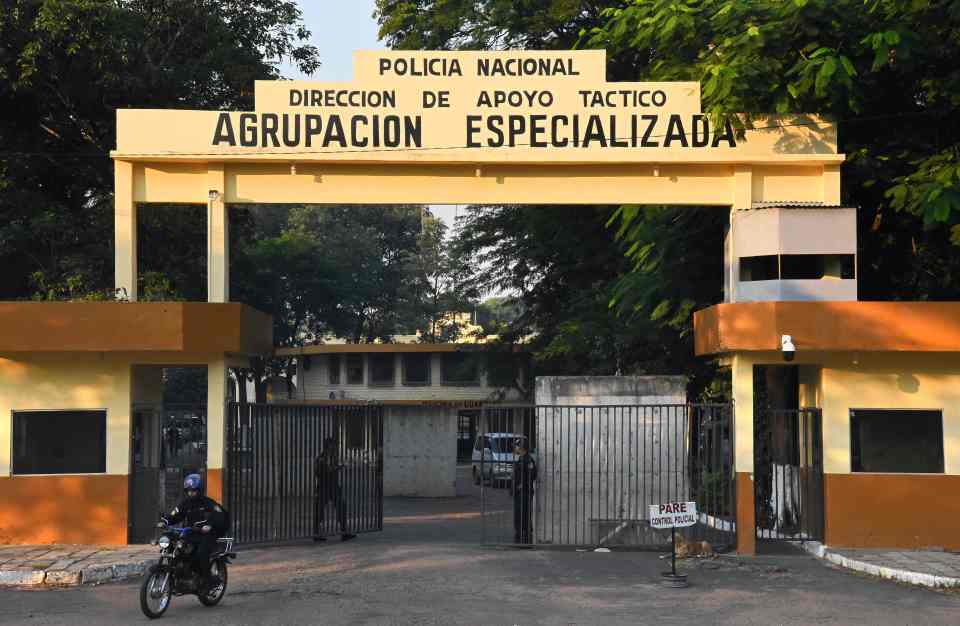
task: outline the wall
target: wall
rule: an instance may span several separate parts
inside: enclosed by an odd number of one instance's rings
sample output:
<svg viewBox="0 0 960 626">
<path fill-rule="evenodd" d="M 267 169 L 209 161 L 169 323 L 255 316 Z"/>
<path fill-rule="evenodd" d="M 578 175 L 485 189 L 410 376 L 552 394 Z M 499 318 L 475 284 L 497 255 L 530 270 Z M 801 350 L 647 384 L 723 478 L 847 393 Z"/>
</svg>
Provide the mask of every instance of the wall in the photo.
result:
<svg viewBox="0 0 960 626">
<path fill-rule="evenodd" d="M 557 377 L 537 377 L 535 388 L 535 404 L 540 405 L 598 405 L 673 404 L 686 404 L 686 378 L 682 376 L 603 376 L 569 377 Z"/>
<path fill-rule="evenodd" d="M 456 463 L 457 410 L 443 407 L 411 407 L 387 406 L 384 415 L 384 496 L 455 497 Z"/>
<path fill-rule="evenodd" d="M 737 302 L 772 301 L 857 301 L 858 280 L 852 279 L 790 279 L 786 280 L 736 281 Z"/>
</svg>

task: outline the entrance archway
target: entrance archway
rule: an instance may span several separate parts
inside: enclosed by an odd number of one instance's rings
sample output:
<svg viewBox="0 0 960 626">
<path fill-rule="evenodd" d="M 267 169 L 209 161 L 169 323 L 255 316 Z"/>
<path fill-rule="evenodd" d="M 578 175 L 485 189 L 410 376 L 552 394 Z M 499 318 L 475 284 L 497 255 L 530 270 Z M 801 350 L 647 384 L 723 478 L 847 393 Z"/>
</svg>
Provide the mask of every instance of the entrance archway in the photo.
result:
<svg viewBox="0 0 960 626">
<path fill-rule="evenodd" d="M 712 205 L 737 210 L 782 203 L 835 206 L 840 204 L 840 168 L 845 156 L 837 154 L 836 125 L 807 115 L 752 117 L 742 135 L 701 113 L 699 83 L 608 83 L 605 78 L 606 57 L 603 51 L 549 52 L 356 52 L 354 83 L 349 85 L 288 81 L 257 81 L 254 112 L 119 110 L 115 165 L 115 285 L 137 300 L 136 209 L 138 203 L 203 203 L 207 204 L 208 300 L 213 303 L 229 302 L 228 207 L 231 203 L 620 204 Z M 752 502 L 752 490 L 746 477 L 753 469 L 753 424 L 750 416 L 740 414 L 736 422 L 736 466 L 739 501 Z M 207 469 L 215 474 L 224 467 L 224 407 L 210 405 Z"/>
</svg>

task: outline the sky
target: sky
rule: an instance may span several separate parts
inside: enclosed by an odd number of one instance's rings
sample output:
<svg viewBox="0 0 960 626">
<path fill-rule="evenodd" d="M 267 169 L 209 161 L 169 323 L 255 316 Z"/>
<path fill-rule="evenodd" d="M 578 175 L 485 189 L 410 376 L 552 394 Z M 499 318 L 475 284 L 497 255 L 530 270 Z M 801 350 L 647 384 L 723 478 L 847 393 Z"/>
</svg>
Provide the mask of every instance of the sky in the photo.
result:
<svg viewBox="0 0 960 626">
<path fill-rule="evenodd" d="M 377 39 L 378 25 L 373 16 L 375 0 L 298 0 L 305 24 L 312 34 L 311 43 L 318 48 L 322 64 L 319 70 L 312 76 L 305 75 L 288 63 L 281 64 L 281 73 L 285 78 L 328 82 L 349 81 L 353 79 L 352 55 L 355 50 L 384 49 L 385 45 Z M 456 213 L 463 208 L 452 205 L 432 205 L 431 210 L 452 230 Z"/>
</svg>

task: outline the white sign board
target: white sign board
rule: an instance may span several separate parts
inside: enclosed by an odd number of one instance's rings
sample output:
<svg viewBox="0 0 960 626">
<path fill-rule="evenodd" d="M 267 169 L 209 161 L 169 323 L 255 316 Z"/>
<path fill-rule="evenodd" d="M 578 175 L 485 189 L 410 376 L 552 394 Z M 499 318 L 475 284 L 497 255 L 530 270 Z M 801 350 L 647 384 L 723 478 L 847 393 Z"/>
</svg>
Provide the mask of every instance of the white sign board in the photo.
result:
<svg viewBox="0 0 960 626">
<path fill-rule="evenodd" d="M 693 525 L 697 523 L 697 519 L 696 502 L 675 502 L 649 505 L 649 522 L 651 527 L 659 529 L 667 529 L 673 527 L 684 527 Z"/>
</svg>

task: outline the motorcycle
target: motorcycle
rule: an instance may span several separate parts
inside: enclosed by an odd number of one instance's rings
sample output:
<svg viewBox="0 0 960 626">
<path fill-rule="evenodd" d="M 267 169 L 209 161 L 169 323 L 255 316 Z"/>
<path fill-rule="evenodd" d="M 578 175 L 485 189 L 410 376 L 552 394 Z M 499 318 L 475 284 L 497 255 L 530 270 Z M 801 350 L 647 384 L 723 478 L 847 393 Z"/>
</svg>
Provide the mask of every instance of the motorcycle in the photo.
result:
<svg viewBox="0 0 960 626">
<path fill-rule="evenodd" d="M 189 540 L 190 533 L 196 533 L 207 522 L 203 521 L 187 527 L 174 527 L 162 522 L 157 525 L 161 530 L 160 536 L 152 543 L 160 548 L 159 562 L 148 569 L 140 589 L 140 602 L 143 613 L 150 619 L 160 618 L 169 607 L 172 597 L 183 595 L 196 595 L 202 604 L 209 607 L 217 605 L 225 594 L 228 577 L 227 566 L 237 555 L 232 551 L 233 538 L 217 538 L 218 548 L 211 556 L 210 575 L 220 580 L 215 587 L 208 588 L 189 560 L 195 546 Z"/>
</svg>

